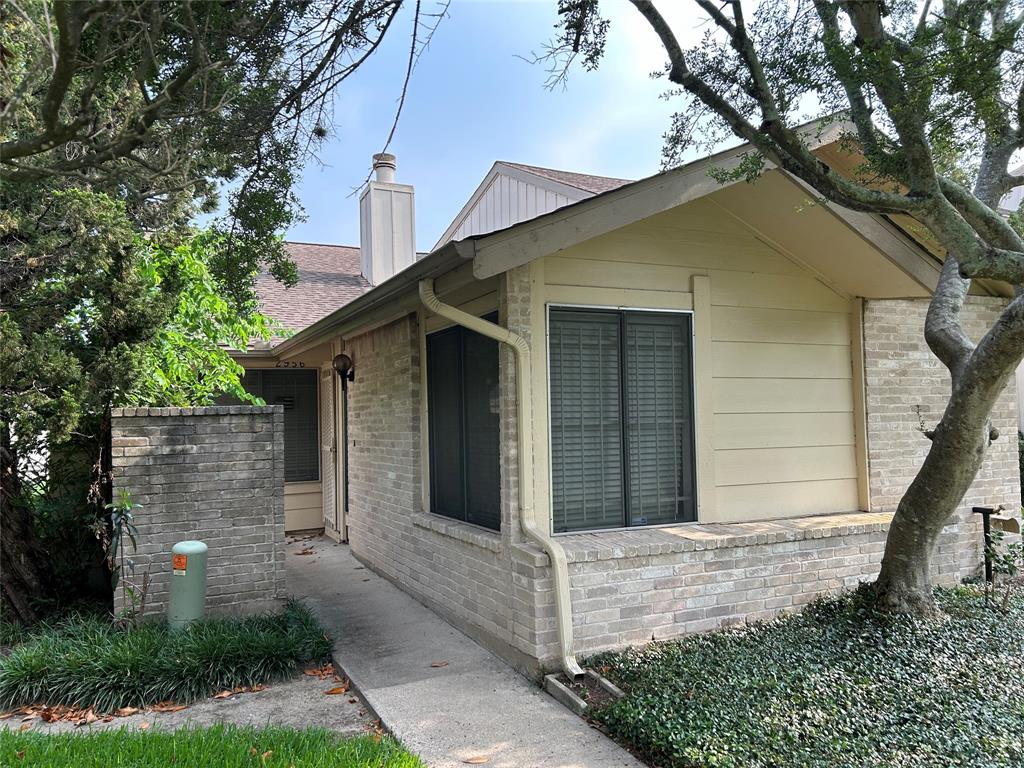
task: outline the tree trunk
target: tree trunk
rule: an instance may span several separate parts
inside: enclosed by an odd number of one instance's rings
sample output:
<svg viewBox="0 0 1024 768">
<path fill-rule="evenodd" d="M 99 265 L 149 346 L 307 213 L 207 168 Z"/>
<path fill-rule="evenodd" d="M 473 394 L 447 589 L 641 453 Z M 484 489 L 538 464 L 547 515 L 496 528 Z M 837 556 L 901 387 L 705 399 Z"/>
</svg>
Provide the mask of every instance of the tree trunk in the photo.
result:
<svg viewBox="0 0 1024 768">
<path fill-rule="evenodd" d="M 974 479 L 985 455 L 988 439 L 987 422 L 984 429 L 972 429 L 975 440 L 940 437 L 937 430 L 932 447 L 923 465 L 900 502 L 890 527 L 879 575 L 875 587 L 880 609 L 924 615 L 935 611 L 932 589 L 932 557 L 943 527 L 956 515 L 960 503 Z"/>
<path fill-rule="evenodd" d="M 30 507 L 23 503 L 15 456 L 10 446 L 10 435 L 7 426 L 0 427 L 0 515 L 0 607 L 4 619 L 27 623 L 34 622 L 38 618 L 36 606 L 48 596 L 44 554 L 38 543 Z"/>
</svg>

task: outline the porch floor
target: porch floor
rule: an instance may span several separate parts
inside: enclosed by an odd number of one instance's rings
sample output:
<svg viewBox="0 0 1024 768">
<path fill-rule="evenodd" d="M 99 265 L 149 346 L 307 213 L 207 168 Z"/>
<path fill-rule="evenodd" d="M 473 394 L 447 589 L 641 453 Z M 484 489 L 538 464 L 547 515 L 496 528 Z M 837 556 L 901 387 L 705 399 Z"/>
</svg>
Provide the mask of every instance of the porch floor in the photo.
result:
<svg viewBox="0 0 1024 768">
<path fill-rule="evenodd" d="M 347 547 L 321 537 L 288 543 L 286 564 L 289 592 L 306 601 L 335 638 L 334 658 L 385 725 L 432 768 L 462 767 L 473 758 L 486 758 L 490 768 L 644 768 L 635 758 L 560 705 L 509 666 L 408 595 L 357 562 Z"/>
</svg>

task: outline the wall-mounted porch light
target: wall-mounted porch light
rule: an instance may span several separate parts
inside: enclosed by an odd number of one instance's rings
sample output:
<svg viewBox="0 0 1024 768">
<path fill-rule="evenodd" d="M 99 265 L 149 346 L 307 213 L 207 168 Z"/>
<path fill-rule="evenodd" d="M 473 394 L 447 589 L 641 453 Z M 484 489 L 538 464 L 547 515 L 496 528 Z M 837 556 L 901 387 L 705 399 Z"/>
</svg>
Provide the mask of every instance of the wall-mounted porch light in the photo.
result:
<svg viewBox="0 0 1024 768">
<path fill-rule="evenodd" d="M 354 381 L 354 363 L 351 357 L 346 354 L 342 353 L 337 355 L 333 358 L 332 365 L 333 369 L 339 376 L 344 387 L 348 381 Z"/>
</svg>

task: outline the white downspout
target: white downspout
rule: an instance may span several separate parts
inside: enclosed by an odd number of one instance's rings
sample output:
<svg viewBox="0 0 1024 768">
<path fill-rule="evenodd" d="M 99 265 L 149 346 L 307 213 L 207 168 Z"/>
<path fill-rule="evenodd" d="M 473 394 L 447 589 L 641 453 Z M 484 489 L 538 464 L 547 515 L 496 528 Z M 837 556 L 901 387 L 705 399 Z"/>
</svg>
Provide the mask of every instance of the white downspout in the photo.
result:
<svg viewBox="0 0 1024 768">
<path fill-rule="evenodd" d="M 585 674 L 573 654 L 573 633 L 567 562 L 564 548 L 548 534 L 548 525 L 538 526 L 533 503 L 532 409 L 533 405 L 529 359 L 530 349 L 527 341 L 512 331 L 441 302 L 435 294 L 432 279 L 424 279 L 419 282 L 419 295 L 424 306 L 432 312 L 453 322 L 511 347 L 516 363 L 517 416 L 520 524 L 524 534 L 546 552 L 551 563 L 562 668 L 571 678 Z"/>
</svg>

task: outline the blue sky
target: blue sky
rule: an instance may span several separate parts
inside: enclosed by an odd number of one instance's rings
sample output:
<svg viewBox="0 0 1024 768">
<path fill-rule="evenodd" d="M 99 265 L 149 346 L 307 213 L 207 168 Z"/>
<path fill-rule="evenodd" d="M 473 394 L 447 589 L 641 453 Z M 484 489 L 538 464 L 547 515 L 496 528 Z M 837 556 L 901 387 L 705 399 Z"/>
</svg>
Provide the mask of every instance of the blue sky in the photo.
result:
<svg viewBox="0 0 1024 768">
<path fill-rule="evenodd" d="M 565 88 L 545 89 L 546 68 L 523 61 L 550 39 L 557 16 L 555 0 L 455 0 L 415 71 L 400 123 L 390 149 L 399 159 L 396 180 L 416 186 L 417 248 L 428 251 L 497 159 L 625 178 L 639 178 L 659 171 L 662 137 L 674 108 L 659 97 L 666 85 L 648 76 L 665 61 L 658 40 L 626 0 L 606 0 L 606 13 L 611 19 L 606 59 L 595 73 L 574 69 Z M 358 245 L 358 200 L 351 192 L 367 177 L 371 155 L 382 148 L 395 112 L 408 52 L 411 5 L 381 48 L 337 93 L 333 134 L 320 151 L 321 164 L 309 163 L 297 191 L 309 218 L 288 231 L 288 240 Z M 675 19 L 681 35 L 699 34 L 694 21 Z M 424 11 L 435 9 L 425 0 Z"/>
</svg>

